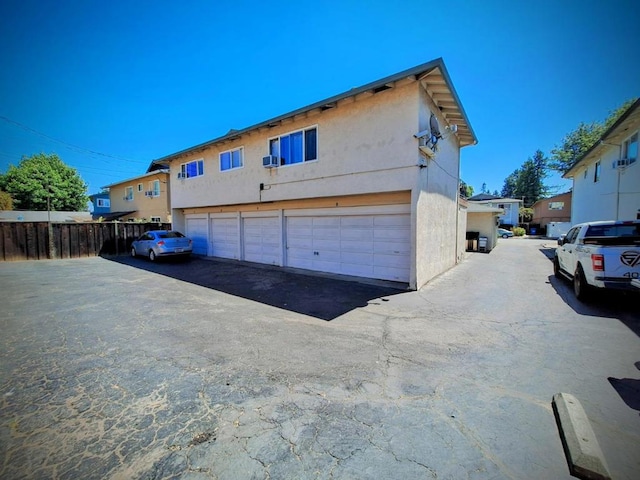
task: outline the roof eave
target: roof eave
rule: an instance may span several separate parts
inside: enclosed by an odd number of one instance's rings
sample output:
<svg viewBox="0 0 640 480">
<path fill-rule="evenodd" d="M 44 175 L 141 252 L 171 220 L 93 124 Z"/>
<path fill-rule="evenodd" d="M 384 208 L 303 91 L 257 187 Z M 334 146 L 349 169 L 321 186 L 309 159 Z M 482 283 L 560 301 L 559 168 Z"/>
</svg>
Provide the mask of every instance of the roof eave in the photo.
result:
<svg viewBox="0 0 640 480">
<path fill-rule="evenodd" d="M 338 101 L 364 93 L 380 87 L 403 79 L 412 77 L 417 80 L 436 69 L 440 70 L 470 133 L 471 140 L 461 147 L 478 143 L 464 110 L 447 71 L 442 58 L 438 58 L 429 62 L 350 90 L 293 111 L 270 119 L 240 130 L 230 130 L 227 134 L 163 157 L 153 161 L 152 164 L 168 165 L 174 159 L 203 150 L 216 144 L 237 138 L 251 131 L 267 127 L 272 127 L 282 121 L 308 112 L 317 109 L 327 109 L 335 107 Z"/>
</svg>

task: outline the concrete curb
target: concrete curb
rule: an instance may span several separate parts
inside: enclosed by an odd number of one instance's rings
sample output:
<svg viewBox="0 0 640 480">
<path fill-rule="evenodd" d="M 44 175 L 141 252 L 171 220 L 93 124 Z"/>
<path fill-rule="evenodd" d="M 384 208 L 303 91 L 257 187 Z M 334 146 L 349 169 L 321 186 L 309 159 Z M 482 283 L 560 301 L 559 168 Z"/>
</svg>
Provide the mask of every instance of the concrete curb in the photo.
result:
<svg viewBox="0 0 640 480">
<path fill-rule="evenodd" d="M 586 414 L 579 401 L 572 395 L 565 393 L 559 393 L 553 396 L 552 404 L 570 470 L 572 476 L 587 480 L 612 480 L 602 452 Z"/>
</svg>

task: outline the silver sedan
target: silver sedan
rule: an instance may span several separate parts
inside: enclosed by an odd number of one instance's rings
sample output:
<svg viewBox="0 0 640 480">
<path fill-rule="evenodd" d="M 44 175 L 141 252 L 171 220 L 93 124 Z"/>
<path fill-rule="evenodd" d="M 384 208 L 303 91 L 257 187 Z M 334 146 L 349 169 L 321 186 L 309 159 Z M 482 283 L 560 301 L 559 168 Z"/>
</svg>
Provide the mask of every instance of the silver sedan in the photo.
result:
<svg viewBox="0 0 640 480">
<path fill-rule="evenodd" d="M 147 256 L 152 262 L 161 257 L 174 256 L 187 257 L 191 255 L 192 251 L 192 240 L 177 231 L 157 230 L 152 230 L 146 232 L 133 242 L 131 248 L 131 257 L 142 256 Z"/>
</svg>

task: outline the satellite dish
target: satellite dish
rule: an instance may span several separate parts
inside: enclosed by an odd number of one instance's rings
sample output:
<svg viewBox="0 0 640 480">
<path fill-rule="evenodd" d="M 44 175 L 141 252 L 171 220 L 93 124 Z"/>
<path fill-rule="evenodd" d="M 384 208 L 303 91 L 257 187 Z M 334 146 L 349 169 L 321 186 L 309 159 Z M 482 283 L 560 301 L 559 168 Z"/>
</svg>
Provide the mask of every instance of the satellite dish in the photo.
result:
<svg viewBox="0 0 640 480">
<path fill-rule="evenodd" d="M 430 117 L 430 123 L 431 135 L 436 137 L 437 139 L 442 138 L 442 136 L 440 130 L 438 121 L 435 115 L 435 114 L 432 113 Z"/>
</svg>

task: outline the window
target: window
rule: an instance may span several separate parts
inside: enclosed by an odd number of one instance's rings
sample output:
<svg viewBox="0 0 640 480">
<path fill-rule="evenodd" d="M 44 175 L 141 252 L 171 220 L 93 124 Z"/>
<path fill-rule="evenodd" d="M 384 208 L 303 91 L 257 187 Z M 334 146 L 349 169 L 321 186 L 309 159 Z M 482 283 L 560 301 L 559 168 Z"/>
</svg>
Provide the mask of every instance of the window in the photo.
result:
<svg viewBox="0 0 640 480">
<path fill-rule="evenodd" d="M 595 165 L 594 178 L 594 182 L 598 182 L 600 178 L 601 168 L 601 163 L 599 160 Z"/>
<path fill-rule="evenodd" d="M 637 159 L 638 155 L 638 131 L 630 137 L 630 138 L 623 142 L 623 154 L 622 158 L 628 159 L 629 163 L 630 164 L 634 163 Z"/>
<path fill-rule="evenodd" d="M 154 223 L 161 223 L 161 218 L 159 217 L 151 217 L 151 222 Z"/>
<path fill-rule="evenodd" d="M 587 179 L 588 173 L 588 169 L 587 167 L 584 171 L 583 178 L 586 179 Z"/>
<path fill-rule="evenodd" d="M 96 200 L 96 207 L 101 208 L 110 208 L 110 199 L 103 199 L 99 198 L 97 199 Z"/>
<path fill-rule="evenodd" d="M 220 153 L 220 170 L 222 171 L 239 168 L 243 167 L 243 151 L 242 147 L 237 149 L 228 151 Z"/>
<path fill-rule="evenodd" d="M 317 160 L 317 128 L 313 127 L 308 129 L 294 132 L 274 138 L 269 140 L 269 154 L 278 157 L 280 165 L 290 165 L 308 161 Z"/>
<path fill-rule="evenodd" d="M 181 164 L 181 178 L 190 178 L 204 175 L 203 168 L 204 163 L 202 159 L 183 164 Z"/>
<path fill-rule="evenodd" d="M 151 195 L 154 197 L 160 196 L 160 180 L 155 180 L 149 183 L 149 189 L 152 193 Z"/>
<path fill-rule="evenodd" d="M 549 210 L 563 210 L 564 206 L 564 202 L 550 202 L 549 205 Z"/>
<path fill-rule="evenodd" d="M 134 196 L 133 190 L 133 186 L 129 186 L 125 188 L 125 196 L 124 200 L 127 201 L 133 201 L 133 194 Z"/>
<path fill-rule="evenodd" d="M 143 184 L 141 183 L 140 182 L 137 186 L 137 190 L 138 192 L 142 192 L 143 190 Z"/>
</svg>

